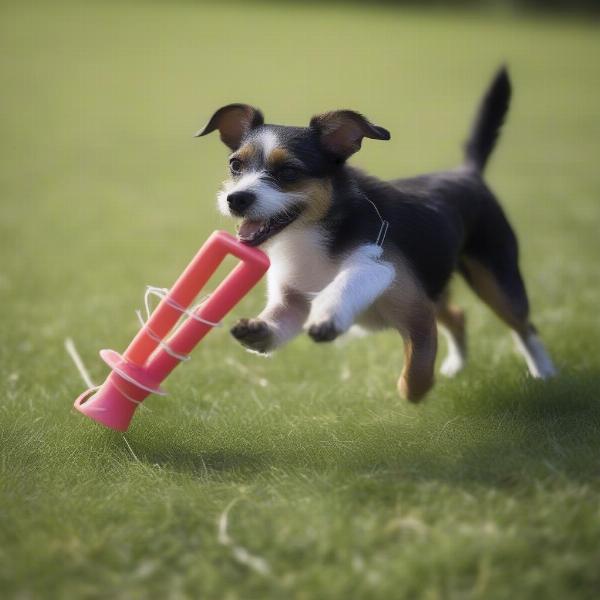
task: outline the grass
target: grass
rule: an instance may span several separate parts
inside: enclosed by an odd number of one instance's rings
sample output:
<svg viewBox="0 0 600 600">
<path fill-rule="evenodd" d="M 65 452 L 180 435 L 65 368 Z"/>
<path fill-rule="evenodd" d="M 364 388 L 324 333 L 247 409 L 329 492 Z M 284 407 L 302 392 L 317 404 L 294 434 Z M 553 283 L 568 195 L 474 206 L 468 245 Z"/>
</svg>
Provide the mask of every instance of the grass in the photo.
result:
<svg viewBox="0 0 600 600">
<path fill-rule="evenodd" d="M 0 594 L 4 598 L 563 598 L 594 598 L 600 588 L 600 446 L 599 269 L 600 37 L 595 23 L 493 15 L 347 7 L 175 2 L 3 3 L 0 21 L 0 78 L 2 93 L 0 184 Z M 71 335 L 97 382 L 107 374 L 96 354 L 101 347 L 124 348 L 137 329 L 134 313 L 146 283 L 169 286 L 212 229 L 231 226 L 215 214 L 213 197 L 224 172 L 225 153 L 216 136 L 198 141 L 190 137 L 216 107 L 235 100 L 261 105 L 270 121 L 302 124 L 315 112 L 344 106 L 359 109 L 393 132 L 390 143 L 367 142 L 355 162 L 382 176 L 409 174 L 455 164 L 475 102 L 499 61 L 509 62 L 516 90 L 509 121 L 488 174 L 517 228 L 536 322 L 562 371 L 549 385 L 529 380 L 504 328 L 459 284 L 456 298 L 469 310 L 471 365 L 455 382 L 440 381 L 426 403 L 416 408 L 398 400 L 394 389 L 403 354 L 398 336 L 390 332 L 334 348 L 317 347 L 304 337 L 268 361 L 243 352 L 222 329 L 214 331 L 167 381 L 168 399 L 150 398 L 124 439 L 70 410 L 83 385 L 62 344 Z M 257 290 L 228 319 L 255 314 L 264 299 Z M 240 563 L 238 545 L 265 562 L 262 572 Z M 226 535 L 217 526 L 228 506 Z"/>
</svg>

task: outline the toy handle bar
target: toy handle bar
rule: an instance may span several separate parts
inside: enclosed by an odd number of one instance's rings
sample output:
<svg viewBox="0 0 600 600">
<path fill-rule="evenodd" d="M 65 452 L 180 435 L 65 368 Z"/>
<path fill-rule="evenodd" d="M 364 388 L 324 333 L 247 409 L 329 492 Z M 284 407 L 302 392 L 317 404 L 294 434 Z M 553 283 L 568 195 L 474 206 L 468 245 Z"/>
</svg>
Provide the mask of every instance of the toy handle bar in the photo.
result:
<svg viewBox="0 0 600 600">
<path fill-rule="evenodd" d="M 128 347 L 122 356 L 111 350 L 101 350 L 100 355 L 113 370 L 103 385 L 97 390 L 93 388 L 83 393 L 75 402 L 75 408 L 86 415 L 108 427 L 121 431 L 126 431 L 137 407 L 150 393 L 165 394 L 159 385 L 179 363 L 182 358 L 186 357 L 203 338 L 252 288 L 262 277 L 269 267 L 268 257 L 260 250 L 244 245 L 227 233 L 216 230 L 208 239 L 153 312 Z M 225 258 L 230 253 L 241 261 L 209 297 L 193 313 L 189 311 L 189 307 L 208 280 Z M 184 312 L 188 317 L 166 342 L 162 341 L 178 322 Z"/>
</svg>

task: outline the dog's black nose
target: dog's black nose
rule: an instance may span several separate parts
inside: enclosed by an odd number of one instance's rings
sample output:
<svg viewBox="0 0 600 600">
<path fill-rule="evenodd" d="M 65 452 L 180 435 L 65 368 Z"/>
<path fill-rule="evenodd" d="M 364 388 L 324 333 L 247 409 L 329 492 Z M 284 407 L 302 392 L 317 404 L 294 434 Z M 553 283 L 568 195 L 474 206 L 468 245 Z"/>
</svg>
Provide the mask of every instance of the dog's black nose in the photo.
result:
<svg viewBox="0 0 600 600">
<path fill-rule="evenodd" d="M 248 209 L 255 200 L 255 196 L 254 193 L 246 191 L 238 191 L 228 194 L 227 201 L 231 211 L 236 214 L 241 215 Z"/>
</svg>

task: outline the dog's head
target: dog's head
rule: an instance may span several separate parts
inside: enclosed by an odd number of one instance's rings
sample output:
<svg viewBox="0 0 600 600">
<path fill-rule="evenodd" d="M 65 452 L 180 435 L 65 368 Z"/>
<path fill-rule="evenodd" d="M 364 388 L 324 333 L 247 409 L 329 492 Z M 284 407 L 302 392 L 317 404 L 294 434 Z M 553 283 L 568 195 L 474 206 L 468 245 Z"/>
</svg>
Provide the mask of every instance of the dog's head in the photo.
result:
<svg viewBox="0 0 600 600">
<path fill-rule="evenodd" d="M 223 214 L 242 218 L 237 237 L 248 245 L 257 246 L 274 236 L 293 222 L 316 222 L 327 214 L 332 201 L 332 177 L 350 156 L 360 149 L 362 138 L 388 140 L 391 136 L 386 129 L 372 124 L 359 113 L 348 110 L 339 110 L 318 115 L 312 118 L 308 127 L 294 127 L 265 124 L 262 113 L 256 108 L 243 104 L 231 104 L 217 110 L 205 127 L 195 134 L 200 137 L 219 129 L 221 139 L 232 151 L 229 160 L 230 179 L 225 182 L 222 190 L 218 195 L 218 207 Z"/>
</svg>

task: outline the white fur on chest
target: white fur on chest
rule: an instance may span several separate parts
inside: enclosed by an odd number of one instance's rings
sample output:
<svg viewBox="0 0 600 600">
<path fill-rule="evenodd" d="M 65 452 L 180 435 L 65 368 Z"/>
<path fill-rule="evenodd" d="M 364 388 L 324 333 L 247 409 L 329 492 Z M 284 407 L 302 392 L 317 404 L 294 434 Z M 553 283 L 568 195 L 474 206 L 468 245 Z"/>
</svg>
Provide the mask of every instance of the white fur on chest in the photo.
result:
<svg viewBox="0 0 600 600">
<path fill-rule="evenodd" d="M 339 266 L 336 261 L 332 260 L 326 251 L 324 233 L 318 227 L 310 228 L 303 227 L 297 229 L 292 226 L 275 237 L 272 241 L 268 242 L 265 249 L 271 261 L 271 267 L 268 273 L 270 293 L 276 291 L 272 288 L 291 288 L 304 294 L 315 294 L 319 292 L 330 283 L 337 273 Z"/>
</svg>

